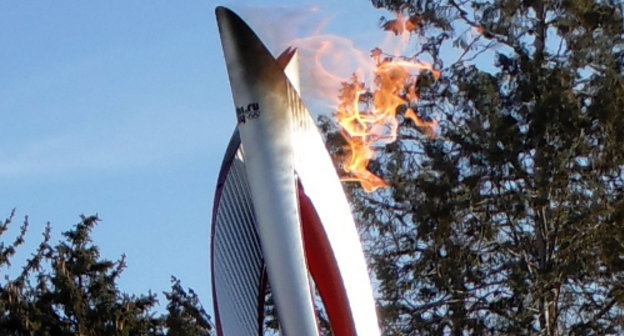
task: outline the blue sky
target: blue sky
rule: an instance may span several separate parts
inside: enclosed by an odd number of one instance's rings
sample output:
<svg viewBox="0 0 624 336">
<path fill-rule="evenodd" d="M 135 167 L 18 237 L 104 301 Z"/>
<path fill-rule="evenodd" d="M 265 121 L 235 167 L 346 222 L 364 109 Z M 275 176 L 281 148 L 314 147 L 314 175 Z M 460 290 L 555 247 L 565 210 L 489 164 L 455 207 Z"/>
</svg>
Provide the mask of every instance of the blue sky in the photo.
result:
<svg viewBox="0 0 624 336">
<path fill-rule="evenodd" d="M 79 221 L 79 215 L 99 214 L 102 220 L 92 236 L 105 258 L 116 259 L 125 252 L 128 268 L 119 281 L 122 289 L 131 293 L 161 292 L 168 289 L 170 275 L 180 278 L 185 286 L 195 288 L 205 306 L 212 310 L 209 282 L 209 229 L 214 186 L 222 156 L 235 122 L 231 98 L 214 15 L 215 5 L 225 5 L 240 13 L 276 53 L 289 39 L 307 34 L 329 19 L 325 31 L 354 39 L 363 50 L 370 50 L 383 36 L 377 26 L 379 16 L 386 13 L 375 10 L 368 1 L 350 2 L 348 6 L 339 1 L 300 1 L 285 8 L 280 1 L 182 1 L 53 1 L 0 1 L 0 196 L 0 217 L 5 218 L 15 206 L 19 221 L 28 214 L 31 225 L 26 245 L 16 257 L 21 260 L 28 256 L 39 241 L 46 221 L 52 222 L 54 241 L 58 241 L 61 233 Z M 3 240 L 8 240 L 17 233 L 12 229 Z"/>
</svg>

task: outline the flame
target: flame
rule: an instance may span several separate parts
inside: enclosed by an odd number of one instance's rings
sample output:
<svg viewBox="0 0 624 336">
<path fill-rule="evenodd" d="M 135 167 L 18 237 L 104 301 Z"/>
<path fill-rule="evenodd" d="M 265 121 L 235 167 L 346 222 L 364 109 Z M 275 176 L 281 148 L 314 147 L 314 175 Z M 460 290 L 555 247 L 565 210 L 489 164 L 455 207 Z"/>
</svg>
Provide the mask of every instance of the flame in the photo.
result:
<svg viewBox="0 0 624 336">
<path fill-rule="evenodd" d="M 343 83 L 342 93 L 339 97 L 341 101 L 337 109 L 336 118 L 342 129 L 343 135 L 348 144 L 350 153 L 343 164 L 343 170 L 351 176 L 342 180 L 359 182 L 365 191 L 371 192 L 389 185 L 386 181 L 372 173 L 368 168 L 369 162 L 376 157 L 376 148 L 383 144 L 394 142 L 397 136 L 398 128 L 397 114 L 401 106 L 406 106 L 404 117 L 413 121 L 428 137 L 432 138 L 436 137 L 437 122 L 427 122 L 418 117 L 414 108 L 409 106 L 416 104 L 419 99 L 415 85 L 416 72 L 430 71 L 435 79 L 440 78 L 440 72 L 436 70 L 429 64 L 417 61 L 397 60 L 390 60 L 386 59 L 378 63 L 374 71 L 375 84 L 376 88 L 372 91 L 359 79 L 357 75 L 353 75 L 348 82 Z M 373 51 L 373 57 L 377 57 L 379 52 Z"/>
<path fill-rule="evenodd" d="M 368 167 L 370 163 L 376 156 L 379 148 L 396 140 L 399 124 L 397 113 L 401 111 L 405 119 L 410 119 L 428 138 L 435 138 L 438 126 L 436 121 L 431 122 L 422 120 L 418 115 L 415 107 L 419 100 L 417 85 L 417 80 L 421 73 L 428 71 L 436 81 L 441 77 L 441 72 L 428 63 L 399 56 L 408 44 L 410 34 L 418 28 L 419 23 L 417 19 L 398 14 L 397 19 L 388 21 L 383 27 L 392 37 L 401 39 L 397 45 L 392 45 L 389 36 L 384 43 L 384 48 L 393 50 L 393 54 L 385 54 L 381 48 L 376 48 L 368 55 L 356 49 L 351 42 L 343 38 L 328 36 L 317 36 L 291 42 L 301 51 L 305 63 L 314 65 L 307 77 L 313 82 L 309 89 L 329 100 L 336 111 L 335 116 L 341 128 L 341 132 L 348 145 L 348 153 L 342 167 L 347 176 L 341 180 L 351 182 L 359 182 L 366 193 L 389 186 L 388 182 L 371 172 Z M 339 71 L 356 68 L 349 77 Z M 340 92 L 336 101 L 336 92 Z M 306 60 L 306 53 L 310 58 Z"/>
<path fill-rule="evenodd" d="M 409 37 L 409 33 L 413 32 L 417 30 L 420 23 L 420 21 L 416 16 L 408 17 L 402 13 L 398 12 L 400 13 L 395 13 L 397 19 L 386 21 L 383 26 L 384 30 L 394 33 L 395 36 L 400 36 Z"/>
</svg>

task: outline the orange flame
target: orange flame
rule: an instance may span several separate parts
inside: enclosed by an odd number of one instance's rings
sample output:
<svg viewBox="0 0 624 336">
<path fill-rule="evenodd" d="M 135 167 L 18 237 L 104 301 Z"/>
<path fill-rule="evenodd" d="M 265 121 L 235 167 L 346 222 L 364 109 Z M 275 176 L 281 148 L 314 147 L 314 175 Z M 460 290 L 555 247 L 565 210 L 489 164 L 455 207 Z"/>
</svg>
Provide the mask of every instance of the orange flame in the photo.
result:
<svg viewBox="0 0 624 336">
<path fill-rule="evenodd" d="M 392 32 L 396 35 L 400 35 L 404 36 L 409 35 L 409 33 L 417 30 L 419 25 L 420 21 L 417 17 L 413 16 L 411 17 L 407 17 L 401 13 L 396 13 L 397 18 L 393 20 L 388 20 L 383 26 L 384 30 Z"/>
<path fill-rule="evenodd" d="M 440 78 L 441 73 L 430 64 L 418 61 L 413 61 L 384 55 L 381 49 L 377 48 L 372 51 L 371 56 L 375 62 L 373 73 L 375 90 L 371 92 L 367 85 L 360 80 L 357 75 L 353 75 L 348 82 L 344 82 L 341 89 L 340 102 L 337 108 L 336 118 L 342 129 L 342 133 L 348 144 L 350 153 L 343 164 L 343 169 L 350 176 L 342 180 L 359 182 L 365 191 L 371 192 L 389 185 L 386 181 L 372 173 L 368 168 L 370 161 L 376 157 L 375 147 L 395 141 L 398 133 L 397 113 L 401 106 L 405 106 L 405 118 L 409 119 L 430 138 L 435 138 L 437 129 L 437 122 L 427 122 L 418 117 L 413 107 L 419 100 L 416 85 L 417 74 L 423 71 L 429 71 L 436 80 Z M 389 21 L 385 28 L 397 34 L 407 35 L 414 29 L 415 25 L 413 21 L 404 19 L 400 15 L 397 20 Z"/>
<path fill-rule="evenodd" d="M 478 35 L 482 35 L 486 32 L 485 31 L 484 27 L 480 26 L 476 26 L 474 27 L 473 28 L 473 32 Z"/>
<path fill-rule="evenodd" d="M 306 92 L 325 101 L 330 100 L 332 107 L 336 108 L 336 118 L 341 128 L 341 132 L 348 145 L 348 152 L 342 165 L 347 176 L 342 181 L 359 182 L 367 193 L 390 185 L 368 169 L 369 164 L 375 157 L 380 147 L 396 140 L 399 126 L 396 113 L 404 111 L 403 117 L 410 120 L 428 137 L 435 138 L 437 130 L 437 122 L 423 121 L 417 114 L 415 107 L 419 100 L 417 85 L 418 76 L 423 72 L 428 72 L 437 80 L 442 74 L 430 64 L 393 55 L 400 55 L 409 42 L 410 34 L 418 28 L 419 22 L 416 18 L 409 18 L 399 14 L 396 20 L 390 20 L 384 26 L 389 36 L 384 43 L 385 48 L 392 51 L 392 55 L 384 53 L 380 48 L 375 48 L 369 56 L 354 47 L 351 41 L 333 36 L 317 36 L 291 41 L 291 45 L 297 47 L 302 53 L 302 61 L 313 66 L 307 76 L 310 82 Z M 345 69 L 352 69 L 357 68 L 350 77 L 344 73 Z M 339 90 L 338 101 L 334 100 Z M 390 40 L 398 38 L 398 43 Z"/>
</svg>

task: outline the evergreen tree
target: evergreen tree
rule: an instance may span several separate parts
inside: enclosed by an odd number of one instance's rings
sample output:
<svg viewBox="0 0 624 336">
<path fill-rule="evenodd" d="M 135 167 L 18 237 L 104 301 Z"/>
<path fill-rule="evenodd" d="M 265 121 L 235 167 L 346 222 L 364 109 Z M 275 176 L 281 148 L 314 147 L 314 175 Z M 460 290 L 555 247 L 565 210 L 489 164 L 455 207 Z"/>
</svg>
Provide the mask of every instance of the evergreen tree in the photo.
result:
<svg viewBox="0 0 624 336">
<path fill-rule="evenodd" d="M 413 54 L 430 61 L 443 73 L 439 80 L 423 74 L 417 89 L 420 102 L 415 107 L 422 118 L 439 120 L 439 135 L 433 140 L 403 115 L 406 105 L 399 108 L 400 127 L 397 141 L 381 150 L 370 169 L 388 182 L 391 187 L 369 194 L 353 183 L 348 186 L 374 275 L 385 335 L 624 335 L 624 4 L 615 0 L 511 0 L 467 1 L 443 0 L 372 0 L 374 6 L 404 13 L 413 25 L 412 38 L 421 42 Z M 340 157 L 344 143 L 330 119 L 322 119 L 333 153 Z M 393 21 L 382 17 L 382 28 L 391 29 Z M 460 51 L 449 61 L 452 48 Z"/>
<path fill-rule="evenodd" d="M 209 315 L 206 312 L 199 301 L 198 297 L 194 291 L 190 289 L 188 294 L 182 287 L 179 280 L 172 276 L 172 288 L 171 292 L 164 293 L 168 301 L 167 309 L 168 313 L 164 318 L 166 328 L 168 331 L 167 336 L 196 336 L 209 335 L 212 328 Z"/>
<path fill-rule="evenodd" d="M 150 335 L 154 336 L 177 335 L 211 335 L 212 328 L 209 317 L 198 302 L 198 298 L 192 290 L 187 294 L 177 279 L 172 279 L 172 291 L 165 293 L 168 302 L 168 313 L 157 317 L 153 310 L 158 302 L 155 294 L 135 296 L 122 292 L 117 286 L 116 282 L 126 266 L 124 257 L 115 262 L 100 258 L 98 247 L 91 242 L 90 233 L 99 220 L 96 216 L 85 217 L 71 230 L 63 233 L 64 240 L 54 246 L 50 244 L 50 224 L 46 227 L 43 240 L 36 251 L 26 263 L 21 273 L 14 278 L 4 275 L 4 282 L 0 284 L 0 335 L 52 335 L 56 336 L 69 335 Z M 0 243 L 0 268 L 6 268 L 18 247 L 23 244 L 28 225 L 27 217 L 17 238 L 9 244 Z M 0 235 L 6 231 L 14 218 L 13 214 L 0 225 Z"/>
</svg>

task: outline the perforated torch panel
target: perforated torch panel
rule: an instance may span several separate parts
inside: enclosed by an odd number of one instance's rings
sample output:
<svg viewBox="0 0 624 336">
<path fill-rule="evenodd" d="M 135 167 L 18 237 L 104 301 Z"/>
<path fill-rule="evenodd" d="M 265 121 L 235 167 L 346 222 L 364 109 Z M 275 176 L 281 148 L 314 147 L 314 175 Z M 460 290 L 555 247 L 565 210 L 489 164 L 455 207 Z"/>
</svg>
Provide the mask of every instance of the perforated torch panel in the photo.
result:
<svg viewBox="0 0 624 336">
<path fill-rule="evenodd" d="M 260 283 L 263 260 L 255 225 L 255 219 L 244 164 L 241 158 L 241 153 L 239 150 L 230 167 L 219 203 L 215 224 L 214 241 L 214 282 L 223 336 L 237 336 L 258 335 L 260 317 L 259 307 Z"/>
</svg>

